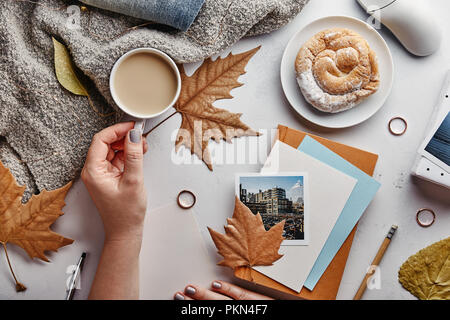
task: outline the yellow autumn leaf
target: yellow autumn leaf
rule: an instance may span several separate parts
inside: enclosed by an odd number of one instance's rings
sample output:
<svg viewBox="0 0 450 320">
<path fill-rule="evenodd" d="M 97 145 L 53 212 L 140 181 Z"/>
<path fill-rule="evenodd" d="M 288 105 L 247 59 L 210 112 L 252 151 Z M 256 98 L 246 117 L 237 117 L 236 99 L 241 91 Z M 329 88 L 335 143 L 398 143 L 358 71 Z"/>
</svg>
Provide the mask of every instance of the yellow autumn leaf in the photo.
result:
<svg viewBox="0 0 450 320">
<path fill-rule="evenodd" d="M 419 299 L 424 300 L 450 300 L 450 237 L 433 244 L 421 250 L 407 259 L 407 260 L 401 267 L 398 274 L 399 280 L 403 287 Z"/>
<path fill-rule="evenodd" d="M 84 96 L 88 96 L 87 90 L 85 88 L 81 83 L 78 78 L 74 70 L 73 64 L 69 53 L 66 47 L 62 44 L 52 37 L 53 42 L 54 46 L 54 58 L 55 70 L 57 78 L 60 84 L 66 89 L 74 94 Z"/>
</svg>

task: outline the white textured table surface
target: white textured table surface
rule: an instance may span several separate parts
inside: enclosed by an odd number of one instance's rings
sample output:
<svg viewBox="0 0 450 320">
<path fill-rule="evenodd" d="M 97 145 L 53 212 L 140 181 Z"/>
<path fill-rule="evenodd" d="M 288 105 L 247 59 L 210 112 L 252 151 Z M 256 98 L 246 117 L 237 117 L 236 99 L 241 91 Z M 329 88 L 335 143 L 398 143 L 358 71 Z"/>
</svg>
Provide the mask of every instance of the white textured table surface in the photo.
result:
<svg viewBox="0 0 450 320">
<path fill-rule="evenodd" d="M 219 101 L 214 105 L 236 112 L 243 112 L 243 121 L 256 129 L 272 129 L 281 124 L 310 132 L 376 153 L 380 155 L 374 176 L 383 186 L 361 220 L 352 247 L 338 295 L 338 299 L 351 299 L 387 231 L 392 224 L 399 224 L 399 229 L 381 265 L 381 290 L 366 291 L 364 299 L 408 299 L 415 298 L 401 287 L 397 279 L 397 271 L 405 260 L 420 249 L 450 235 L 450 191 L 410 177 L 409 173 L 415 157 L 416 150 L 422 139 L 447 69 L 450 68 L 450 44 L 449 40 L 450 22 L 447 15 L 450 10 L 450 2 L 446 0 L 432 0 L 434 12 L 444 31 L 444 41 L 439 52 L 427 58 L 417 58 L 407 53 L 395 38 L 384 27 L 380 32 L 387 42 L 392 52 L 395 65 L 395 79 L 392 93 L 383 108 L 368 121 L 355 127 L 341 130 L 328 130 L 315 127 L 302 120 L 289 105 L 282 92 L 279 76 L 280 63 L 283 51 L 288 41 L 299 28 L 317 18 L 329 15 L 347 15 L 366 20 L 366 15 L 354 0 L 329 1 L 325 0 L 311 0 L 302 13 L 287 26 L 268 35 L 243 40 L 231 48 L 235 54 L 262 44 L 261 49 L 247 66 L 247 74 L 241 77 L 244 86 L 233 91 L 234 99 Z M 102 224 L 83 184 L 78 180 L 67 197 L 66 214 L 55 223 L 53 230 L 77 240 L 74 244 L 50 255 L 51 264 L 29 260 L 24 251 L 11 245 L 9 251 L 15 270 L 19 277 L 29 288 L 25 293 L 16 294 L 3 253 L 0 262 L 0 299 L 63 299 L 65 295 L 66 267 L 77 262 L 82 251 L 89 251 L 89 256 L 82 277 L 82 289 L 77 295 L 78 299 L 86 298 L 96 269 L 103 242 Z M 202 164 L 176 165 L 170 160 L 173 149 L 173 134 L 180 124 L 180 116 L 175 116 L 151 134 L 148 139 L 150 150 L 145 159 L 145 176 L 149 199 L 150 209 L 172 203 L 181 189 L 190 189 L 196 193 L 198 200 L 196 208 L 200 225 L 221 229 L 226 219 L 233 213 L 234 172 L 258 172 L 261 164 L 216 165 L 213 173 Z M 435 225 L 427 229 L 420 228 L 415 221 L 415 213 L 421 207 L 431 207 L 437 214 Z M 387 131 L 387 121 L 394 116 L 404 116 L 409 124 L 407 133 L 401 137 L 394 137 Z M 224 146 L 211 142 L 210 147 L 214 151 L 225 150 Z M 210 255 L 216 254 L 211 241 L 205 237 Z M 249 140 L 245 138 L 234 142 L 235 146 Z M 188 72 L 192 72 L 197 65 L 187 66 Z M 263 138 L 270 146 L 270 137 L 266 134 Z M 179 257 L 179 262 L 190 257 Z M 225 272 L 225 276 L 231 277 L 231 272 Z"/>
</svg>

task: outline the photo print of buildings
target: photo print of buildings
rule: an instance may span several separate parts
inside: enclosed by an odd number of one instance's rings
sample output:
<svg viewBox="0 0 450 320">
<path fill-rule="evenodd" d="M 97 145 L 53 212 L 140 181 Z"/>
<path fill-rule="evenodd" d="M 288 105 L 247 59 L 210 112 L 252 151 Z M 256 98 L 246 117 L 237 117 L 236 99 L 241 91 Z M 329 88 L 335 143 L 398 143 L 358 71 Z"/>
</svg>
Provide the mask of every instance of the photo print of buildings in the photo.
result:
<svg viewBox="0 0 450 320">
<path fill-rule="evenodd" d="M 304 189 L 304 182 L 305 180 L 303 176 L 284 176 L 280 175 L 274 176 L 257 176 L 259 175 L 245 176 L 243 175 L 239 177 L 239 199 L 255 214 L 260 213 L 266 230 L 281 221 L 286 220 L 283 236 L 288 240 L 304 240 L 304 206 L 305 202 Z"/>
</svg>

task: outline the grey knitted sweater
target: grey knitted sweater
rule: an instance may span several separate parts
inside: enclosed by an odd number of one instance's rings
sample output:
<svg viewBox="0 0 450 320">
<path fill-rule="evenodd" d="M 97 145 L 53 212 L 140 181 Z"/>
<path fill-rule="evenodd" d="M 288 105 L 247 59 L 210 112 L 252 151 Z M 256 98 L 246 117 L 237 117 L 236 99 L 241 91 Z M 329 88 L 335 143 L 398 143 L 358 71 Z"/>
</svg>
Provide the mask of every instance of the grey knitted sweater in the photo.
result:
<svg viewBox="0 0 450 320">
<path fill-rule="evenodd" d="M 18 182 L 28 186 L 25 198 L 44 189 L 57 188 L 76 178 L 82 167 L 92 136 L 98 131 L 120 119 L 120 113 L 106 117 L 100 116 L 116 110 L 109 93 L 108 80 L 111 68 L 115 61 L 128 50 L 139 47 L 153 47 L 164 51 L 180 63 L 198 61 L 219 52 L 245 36 L 251 36 L 269 32 L 283 26 L 298 14 L 308 0 L 206 0 L 192 26 L 185 32 L 158 25 L 151 25 L 127 31 L 131 27 L 142 24 L 141 20 L 91 7 L 80 13 L 79 28 L 67 28 L 67 20 L 74 11 L 66 11 L 69 4 L 80 4 L 76 1 L 48 0 L 26 0 L 1 0 L 0 5 L 0 160 L 11 169 Z M 54 72 L 52 36 L 66 44 L 89 92 L 98 111 L 91 108 L 86 97 L 75 96 L 60 86 Z"/>
</svg>

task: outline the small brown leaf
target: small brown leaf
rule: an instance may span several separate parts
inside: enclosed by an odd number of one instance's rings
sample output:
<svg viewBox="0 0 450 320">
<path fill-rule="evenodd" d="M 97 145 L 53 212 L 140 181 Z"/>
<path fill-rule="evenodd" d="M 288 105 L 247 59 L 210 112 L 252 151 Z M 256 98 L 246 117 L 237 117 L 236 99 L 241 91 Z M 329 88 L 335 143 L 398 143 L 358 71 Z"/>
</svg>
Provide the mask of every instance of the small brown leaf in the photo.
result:
<svg viewBox="0 0 450 320">
<path fill-rule="evenodd" d="M 209 169 L 212 170 L 211 158 L 208 148 L 209 139 L 214 139 L 217 143 L 222 139 L 230 143 L 232 138 L 246 136 L 259 136 L 260 134 L 246 125 L 240 120 L 241 114 L 230 112 L 226 110 L 217 108 L 212 105 L 216 100 L 232 98 L 230 91 L 234 88 L 242 86 L 237 80 L 245 71 L 245 67 L 253 55 L 261 48 L 258 47 L 237 55 L 230 54 L 224 59 L 219 58 L 214 61 L 210 58 L 201 65 L 191 77 L 187 76 L 183 68 L 181 67 L 182 88 L 179 99 L 175 105 L 175 109 L 182 115 L 182 123 L 176 139 L 176 152 L 183 145 L 205 162 Z"/>
<path fill-rule="evenodd" d="M 422 300 L 450 300 L 450 238 L 447 238 L 431 245 L 421 250 L 407 259 L 407 260 L 401 267 L 398 274 L 399 280 L 402 286 L 418 298 Z"/>
<path fill-rule="evenodd" d="M 208 229 L 213 240 L 218 250 L 218 253 L 225 258 L 218 265 L 234 268 L 245 266 L 264 266 L 271 265 L 283 256 L 278 253 L 281 244 L 284 239 L 282 235 L 285 222 L 284 220 L 266 231 L 260 214 L 254 215 L 236 196 L 235 201 L 235 207 L 233 217 L 227 220 L 228 224 L 225 228 L 225 234 L 221 234 L 209 228 Z"/>
</svg>

